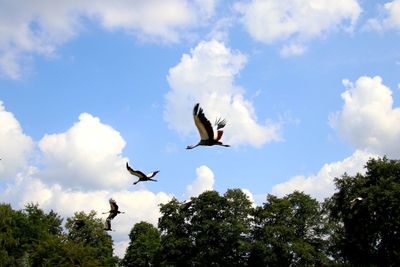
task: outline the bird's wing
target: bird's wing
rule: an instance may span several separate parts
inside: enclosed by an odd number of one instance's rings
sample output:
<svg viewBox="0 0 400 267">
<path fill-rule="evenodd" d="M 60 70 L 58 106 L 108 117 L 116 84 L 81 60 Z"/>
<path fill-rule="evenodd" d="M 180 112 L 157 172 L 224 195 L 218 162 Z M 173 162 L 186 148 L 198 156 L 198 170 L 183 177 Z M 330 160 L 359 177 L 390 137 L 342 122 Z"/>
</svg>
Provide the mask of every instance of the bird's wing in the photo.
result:
<svg viewBox="0 0 400 267">
<path fill-rule="evenodd" d="M 147 175 L 148 178 L 151 178 L 155 176 L 159 171 L 155 171 L 151 172 L 148 174 Z"/>
<path fill-rule="evenodd" d="M 109 201 L 111 209 L 111 211 L 118 211 L 118 205 L 117 205 L 115 200 L 111 199 Z"/>
<path fill-rule="evenodd" d="M 210 122 L 205 116 L 203 112 L 203 109 L 199 107 L 199 103 L 197 103 L 194 108 L 193 113 L 195 124 L 198 129 L 201 139 L 202 140 L 207 140 L 212 139 L 214 138 L 214 134 L 212 126 Z"/>
<path fill-rule="evenodd" d="M 138 170 L 134 170 L 127 164 L 129 163 L 126 163 L 126 167 L 127 169 L 131 174 L 140 178 L 144 178 L 147 176 L 144 173 Z"/>
<path fill-rule="evenodd" d="M 224 119 L 218 118 L 217 120 L 216 118 L 215 124 L 216 130 L 214 132 L 214 140 L 219 141 L 221 138 L 223 134 L 223 130 L 219 130 L 226 126 L 226 120 Z"/>
</svg>

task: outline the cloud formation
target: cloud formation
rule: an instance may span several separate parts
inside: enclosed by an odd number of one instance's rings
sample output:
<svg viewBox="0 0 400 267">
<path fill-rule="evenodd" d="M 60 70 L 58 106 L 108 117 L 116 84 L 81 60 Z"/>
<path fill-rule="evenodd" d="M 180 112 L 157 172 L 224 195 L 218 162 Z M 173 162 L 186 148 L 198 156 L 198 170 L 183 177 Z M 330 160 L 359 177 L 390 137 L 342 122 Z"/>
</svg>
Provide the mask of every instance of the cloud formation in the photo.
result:
<svg viewBox="0 0 400 267">
<path fill-rule="evenodd" d="M 14 177 L 18 172 L 27 167 L 27 161 L 30 154 L 33 148 L 33 142 L 31 138 L 24 133 L 20 124 L 13 114 L 10 112 L 6 111 L 2 101 L 0 101 L 0 159 L 0 178 L 8 180 Z"/>
<path fill-rule="evenodd" d="M 371 28 L 375 30 L 381 31 L 385 30 L 394 29 L 400 30 L 400 0 L 393 0 L 395 1 L 385 3 L 381 9 L 381 13 L 379 17 L 368 20 L 367 25 L 367 27 Z"/>
<path fill-rule="evenodd" d="M 214 174 L 211 169 L 204 165 L 200 166 L 196 170 L 197 177 L 196 178 L 191 184 L 186 187 L 186 191 L 184 194 L 185 198 L 190 199 L 188 198 L 195 197 L 196 197 L 202 193 L 209 190 L 213 190 L 214 180 Z"/>
<path fill-rule="evenodd" d="M 0 12 L 0 75 L 4 75 L 13 79 L 18 79 L 21 75 L 23 67 L 32 54 L 50 56 L 55 54 L 57 47 L 78 35 L 84 28 L 84 18 L 99 23 L 105 30 L 123 30 L 141 39 L 154 39 L 169 42 L 178 42 L 181 38 L 181 34 L 191 28 L 199 26 L 207 21 L 214 14 L 215 4 L 214 0 L 201 1 L 197 0 L 175 0 L 167 1 L 159 0 L 137 1 L 120 1 L 116 2 L 104 0 L 96 1 L 62 1 L 41 0 L 22 3 L 18 1 L 2 1 Z"/>
<path fill-rule="evenodd" d="M 241 21 L 248 32 L 255 40 L 268 44 L 279 41 L 284 42 L 284 45 L 281 51 L 282 55 L 299 54 L 304 52 L 306 43 L 310 40 L 324 35 L 334 30 L 342 28 L 346 30 L 351 30 L 354 26 L 361 12 L 361 7 L 356 0 L 341 0 L 337 1 L 325 0 L 316 1 L 308 0 L 293 1 L 287 0 L 280 1 L 268 0 L 253 0 L 249 1 L 242 1 L 235 5 L 235 9 L 242 15 Z"/>
<path fill-rule="evenodd" d="M 340 178 L 345 172 L 349 175 L 354 175 L 358 173 L 365 173 L 364 167 L 367 161 L 372 158 L 377 156 L 366 151 L 356 150 L 354 154 L 344 160 L 335 162 L 333 163 L 325 164 L 317 174 L 309 176 L 304 176 L 300 175 L 291 178 L 287 181 L 276 185 L 272 188 L 272 194 L 279 196 L 284 196 L 291 193 L 296 190 L 310 195 L 320 201 L 323 201 L 325 197 L 330 197 L 335 191 L 334 178 Z"/>
<path fill-rule="evenodd" d="M 342 109 L 330 117 L 330 123 L 332 127 L 336 129 L 341 137 L 346 140 L 357 149 L 366 149 L 374 153 L 396 158 L 400 156 L 400 142 L 398 142 L 400 134 L 400 107 L 393 107 L 393 103 L 392 90 L 383 84 L 381 77 L 377 76 L 374 77 L 362 76 L 354 84 L 348 80 L 344 80 L 343 83 L 347 90 L 341 94 L 344 103 Z"/>
<path fill-rule="evenodd" d="M 79 116 L 79 121 L 64 133 L 45 135 L 39 142 L 39 147 L 43 155 L 43 159 L 45 168 L 37 175 L 42 179 L 50 183 L 58 183 L 68 188 L 79 189 L 84 190 L 89 189 L 119 189 L 126 188 L 129 184 L 130 178 L 125 166 L 127 159 L 122 156 L 122 151 L 125 146 L 125 142 L 118 131 L 107 125 L 101 123 L 100 119 L 87 113 L 84 113 Z"/>
<path fill-rule="evenodd" d="M 164 117 L 170 127 L 184 136 L 197 133 L 193 120 L 192 111 L 195 104 L 199 101 L 211 123 L 218 117 L 223 117 L 227 119 L 223 140 L 226 143 L 231 145 L 248 144 L 259 147 L 268 142 L 280 140 L 281 138 L 279 133 L 280 125 L 267 121 L 263 124 L 259 124 L 252 103 L 244 98 L 242 88 L 234 84 L 234 78 L 244 66 L 247 60 L 246 56 L 236 51 L 232 51 L 219 41 L 213 40 L 200 42 L 189 54 L 183 55 L 179 64 L 169 70 L 168 79 L 171 90 L 167 93 Z"/>
</svg>

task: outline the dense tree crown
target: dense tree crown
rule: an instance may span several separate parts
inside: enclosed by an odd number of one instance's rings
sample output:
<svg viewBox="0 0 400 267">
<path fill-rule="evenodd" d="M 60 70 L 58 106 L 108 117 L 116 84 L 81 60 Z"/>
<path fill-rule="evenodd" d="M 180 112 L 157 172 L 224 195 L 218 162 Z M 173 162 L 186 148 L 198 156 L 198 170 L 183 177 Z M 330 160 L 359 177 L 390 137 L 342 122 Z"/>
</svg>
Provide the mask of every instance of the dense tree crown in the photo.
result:
<svg viewBox="0 0 400 267">
<path fill-rule="evenodd" d="M 335 194 L 321 203 L 304 193 L 296 191 L 283 197 L 268 195 L 265 202 L 260 206 L 254 206 L 240 189 L 232 189 L 221 195 L 215 191 L 207 191 L 183 204 L 174 198 L 169 202 L 160 206 L 161 215 L 157 227 L 146 222 L 134 224 L 129 235 L 130 242 L 123 259 L 118 260 L 113 254 L 111 237 L 103 230 L 103 222 L 97 218 L 94 211 L 88 214 L 77 212 L 73 218 L 67 218 L 64 228 L 62 226 L 63 219 L 53 211 L 46 213 L 36 205 L 30 204 L 22 210 L 13 210 L 9 204 L 0 204 L 0 266 L 339 266 L 400 266 L 400 162 L 384 158 L 367 161 L 365 175 L 359 174 L 352 176 L 345 174 L 341 177 L 335 179 L 337 190 Z"/>
</svg>

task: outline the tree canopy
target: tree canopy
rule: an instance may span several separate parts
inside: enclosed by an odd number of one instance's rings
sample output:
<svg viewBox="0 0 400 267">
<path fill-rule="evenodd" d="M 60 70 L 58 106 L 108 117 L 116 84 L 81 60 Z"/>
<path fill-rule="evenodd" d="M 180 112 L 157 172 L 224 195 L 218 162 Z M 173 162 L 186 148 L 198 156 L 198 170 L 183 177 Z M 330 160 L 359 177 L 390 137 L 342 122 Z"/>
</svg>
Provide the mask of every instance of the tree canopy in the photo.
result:
<svg viewBox="0 0 400 267">
<path fill-rule="evenodd" d="M 388 266 L 400 266 L 400 165 L 400 161 L 383 158 L 367 161 L 365 174 L 358 174 L 351 176 L 345 173 L 335 179 L 337 191 L 322 203 L 302 192 L 297 191 L 282 197 L 267 195 L 265 202 L 260 206 L 255 206 L 241 189 L 229 189 L 222 195 L 215 191 L 206 191 L 182 204 L 175 198 L 159 207 L 161 214 L 157 226 L 142 221 L 133 225 L 129 237 L 130 241 L 124 257 L 120 260 L 113 255 L 113 241 L 104 229 L 102 220 L 96 217 L 95 210 L 89 213 L 77 212 L 62 225 L 63 219 L 53 210 L 46 213 L 38 205 L 28 204 L 23 210 L 13 210 L 9 204 L 0 204 L 0 266 L 181 266 Z"/>
</svg>

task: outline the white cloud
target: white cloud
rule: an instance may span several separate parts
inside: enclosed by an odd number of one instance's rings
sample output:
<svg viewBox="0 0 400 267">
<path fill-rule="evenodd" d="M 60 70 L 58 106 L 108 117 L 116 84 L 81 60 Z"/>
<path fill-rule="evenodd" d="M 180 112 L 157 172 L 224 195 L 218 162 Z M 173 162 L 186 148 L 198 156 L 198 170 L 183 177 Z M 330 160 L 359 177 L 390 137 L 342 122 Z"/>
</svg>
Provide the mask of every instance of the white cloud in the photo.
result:
<svg viewBox="0 0 400 267">
<path fill-rule="evenodd" d="M 324 200 L 324 198 L 329 197 L 335 192 L 334 178 L 340 178 L 345 172 L 349 175 L 354 175 L 358 173 L 365 173 L 364 167 L 367 161 L 372 158 L 377 156 L 366 151 L 356 150 L 354 154 L 344 160 L 324 165 L 316 175 L 304 176 L 296 176 L 291 178 L 287 181 L 276 185 L 272 188 L 272 194 L 282 197 L 283 196 L 291 193 L 296 190 L 301 191 L 312 196 L 320 201 Z"/>
<path fill-rule="evenodd" d="M 385 3 L 381 9 L 381 13 L 379 17 L 368 20 L 367 25 L 368 28 L 371 28 L 380 31 L 388 29 L 395 29 L 400 30 L 400 0 L 393 0 L 395 1 Z"/>
<path fill-rule="evenodd" d="M 84 189 L 120 189 L 125 188 L 130 184 L 131 178 L 126 170 L 125 164 L 128 160 L 121 155 L 122 151 L 125 146 L 125 142 L 118 131 L 115 130 L 111 127 L 100 122 L 100 119 L 89 114 L 84 113 L 79 116 L 79 121 L 64 133 L 56 134 L 46 135 L 40 140 L 39 145 L 44 157 L 44 169 L 37 175 L 42 179 L 51 183 L 58 183 L 66 187 Z"/>
<path fill-rule="evenodd" d="M 392 91 L 382 83 L 382 79 L 378 76 L 372 77 L 363 76 L 358 79 L 355 84 L 345 79 L 343 83 L 347 90 L 341 95 L 344 102 L 343 109 L 331 116 L 330 121 L 331 126 L 337 130 L 341 137 L 349 141 L 351 145 L 358 149 L 367 149 L 372 152 L 381 155 L 385 154 L 390 157 L 400 157 L 400 144 L 399 140 L 400 132 L 400 107 L 393 107 L 393 102 Z"/>
<path fill-rule="evenodd" d="M 27 2 L 13 1 L 1 1 L 0 6 L 0 73 L 14 79 L 18 79 L 21 75 L 21 70 L 25 58 L 32 54 L 47 55 L 53 55 L 58 46 L 78 35 L 84 27 L 82 22 L 84 18 L 99 22 L 106 30 L 116 30 L 121 29 L 141 39 L 146 39 L 150 38 L 170 42 L 180 41 L 181 35 L 186 30 L 203 24 L 214 14 L 215 0 L 199 1 L 177 0 L 119 1 L 95 0 L 83 1 L 62 1 L 40 0 Z"/>
<path fill-rule="evenodd" d="M 193 183 L 187 186 L 186 191 L 184 194 L 185 198 L 189 199 L 191 197 L 196 197 L 202 193 L 206 191 L 213 190 L 214 180 L 214 175 L 211 169 L 204 165 L 202 165 L 196 169 L 196 172 L 197 176 Z"/>
<path fill-rule="evenodd" d="M 254 39 L 267 44 L 279 41 L 290 42 L 283 48 L 282 53 L 288 55 L 291 51 L 295 54 L 300 54 L 304 50 L 299 43 L 304 43 L 312 39 L 325 34 L 338 28 L 344 28 L 351 31 L 361 12 L 361 8 L 356 0 L 340 0 L 336 1 L 326 0 L 321 0 L 317 1 L 311 0 L 301 0 L 297 1 L 285 0 L 280 1 L 270 0 L 250 0 L 252 1 L 240 2 L 234 6 L 243 16 L 242 21 L 245 28 Z"/>
<path fill-rule="evenodd" d="M 24 134 L 20 124 L 15 117 L 13 113 L 6 111 L 2 101 L 0 101 L 0 159 L 0 178 L 9 179 L 15 176 L 17 172 L 26 167 L 27 167 L 27 160 L 33 147 L 33 143 L 30 137 Z"/>
<path fill-rule="evenodd" d="M 258 147 L 268 142 L 280 140 L 278 124 L 267 122 L 263 125 L 258 123 L 252 103 L 244 98 L 242 89 L 234 84 L 234 79 L 246 62 L 246 57 L 239 52 L 231 50 L 219 41 L 213 40 L 206 42 L 201 42 L 188 54 L 183 55 L 180 63 L 169 70 L 168 81 L 171 89 L 166 96 L 166 104 L 164 112 L 164 117 L 171 127 L 183 135 L 193 134 L 197 131 L 193 121 L 192 112 L 195 103 L 199 101 L 206 115 L 212 123 L 218 117 L 223 117 L 227 119 L 227 124 L 222 141 L 230 145 L 247 144 Z"/>
</svg>

